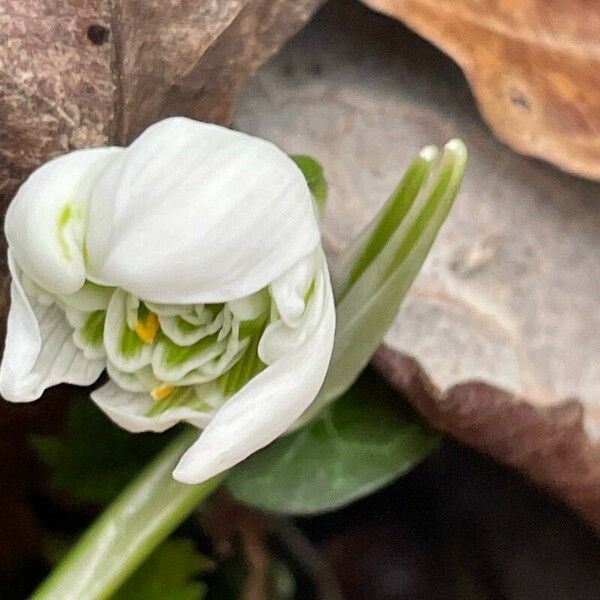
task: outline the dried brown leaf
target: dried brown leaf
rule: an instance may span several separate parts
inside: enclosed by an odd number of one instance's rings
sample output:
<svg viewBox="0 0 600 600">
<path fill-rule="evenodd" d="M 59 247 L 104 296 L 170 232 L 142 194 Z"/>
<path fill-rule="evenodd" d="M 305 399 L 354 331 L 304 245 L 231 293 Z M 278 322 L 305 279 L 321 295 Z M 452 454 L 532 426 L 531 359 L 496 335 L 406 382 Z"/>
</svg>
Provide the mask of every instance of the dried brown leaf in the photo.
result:
<svg viewBox="0 0 600 600">
<path fill-rule="evenodd" d="M 0 6 L 0 195 L 5 203 L 19 183 L 31 170 L 49 158 L 75 148 L 128 141 L 151 123 L 167 115 L 178 114 L 216 122 L 229 122 L 237 92 L 249 76 L 291 35 L 308 19 L 322 0 L 225 0 L 220 2 L 177 0 L 4 0 Z"/>
<path fill-rule="evenodd" d="M 463 442 L 486 453 L 526 474 L 539 485 L 554 492 L 596 525 L 600 525 L 600 445 L 593 443 L 586 434 L 583 423 L 583 408 L 577 400 L 567 400 L 560 404 L 546 407 L 537 405 L 483 382 L 466 382 L 442 391 L 434 385 L 415 359 L 382 345 L 374 359 L 374 364 L 392 384 L 402 391 L 418 411 L 422 413 L 433 426 L 452 435 Z"/>
<path fill-rule="evenodd" d="M 548 0 L 362 0 L 369 6 L 397 18 L 447 52 L 463 69 L 477 98 L 482 114 L 500 138 L 519 152 L 545 159 L 568 171 L 594 179 L 600 179 L 600 14 L 596 0 L 580 0 L 573 2 Z"/>
</svg>

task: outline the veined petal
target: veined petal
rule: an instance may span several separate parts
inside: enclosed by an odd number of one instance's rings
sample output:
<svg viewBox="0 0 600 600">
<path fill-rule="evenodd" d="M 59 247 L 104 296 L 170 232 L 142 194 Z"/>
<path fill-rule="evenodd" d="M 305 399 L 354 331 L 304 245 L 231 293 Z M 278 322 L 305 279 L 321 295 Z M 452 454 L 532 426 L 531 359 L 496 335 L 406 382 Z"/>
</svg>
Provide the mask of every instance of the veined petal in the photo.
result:
<svg viewBox="0 0 600 600">
<path fill-rule="evenodd" d="M 91 276 L 97 282 L 121 287 L 150 302 L 187 304 L 224 302 L 247 296 L 263 288 L 318 246 L 320 236 L 310 191 L 301 172 L 292 160 L 271 143 L 225 128 L 181 118 L 171 118 L 150 127 L 102 174 L 92 194 L 87 245 Z"/>
<path fill-rule="evenodd" d="M 189 346 L 194 344 L 202 339 L 218 332 L 222 327 L 224 320 L 224 313 L 222 311 L 216 315 L 212 321 L 204 325 L 196 326 L 189 323 L 190 322 L 180 316 L 171 317 L 167 317 L 159 315 L 158 319 L 163 333 L 170 338 L 171 341 L 180 346 Z"/>
<path fill-rule="evenodd" d="M 315 330 L 308 331 L 302 343 L 281 357 L 252 379 L 220 408 L 200 437 L 184 455 L 173 473 L 174 478 L 185 483 L 199 483 L 231 467 L 268 444 L 286 431 L 301 415 L 314 399 L 324 379 L 332 351 L 335 325 L 335 312 L 332 292 L 326 265 L 323 258 L 322 267 L 317 273 L 313 295 L 308 305 L 306 318 L 312 319 L 311 311 L 318 313 Z"/>
<path fill-rule="evenodd" d="M 212 416 L 212 410 L 200 411 L 188 406 L 177 406 L 152 415 L 148 414 L 155 402 L 148 392 L 140 393 L 125 390 L 110 381 L 103 386 L 92 392 L 91 398 L 113 421 L 123 428 L 134 433 L 149 431 L 162 432 L 182 421 L 185 421 L 199 428 L 206 427 Z M 211 399 L 207 397 L 207 403 Z"/>
<path fill-rule="evenodd" d="M 73 152 L 50 161 L 35 171 L 23 184 L 8 208 L 5 221 L 5 233 L 18 266 L 46 291 L 57 294 L 70 294 L 78 291 L 84 284 L 86 273 L 83 247 L 86 225 L 87 206 L 92 188 L 101 170 L 121 153 L 123 149 L 113 148 L 99 148 Z"/>
<path fill-rule="evenodd" d="M 59 383 L 70 383 L 78 385 L 89 385 L 97 379 L 104 368 L 104 360 L 88 360 L 73 342 L 73 330 L 60 307 L 55 304 L 49 306 L 40 304 L 34 299 L 30 300 L 24 292 L 12 253 L 9 250 L 8 261 L 12 278 L 11 289 L 11 304 L 7 322 L 7 333 L 4 353 L 0 369 L 0 392 L 5 399 L 14 402 L 27 402 L 39 398 L 45 389 Z"/>
</svg>

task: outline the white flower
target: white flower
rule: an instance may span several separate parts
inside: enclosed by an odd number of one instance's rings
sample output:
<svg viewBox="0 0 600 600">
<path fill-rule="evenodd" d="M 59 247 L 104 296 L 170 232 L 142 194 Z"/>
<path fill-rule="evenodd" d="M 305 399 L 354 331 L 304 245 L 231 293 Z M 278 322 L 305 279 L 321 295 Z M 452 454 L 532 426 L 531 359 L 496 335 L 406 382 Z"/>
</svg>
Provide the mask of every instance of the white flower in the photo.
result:
<svg viewBox="0 0 600 600">
<path fill-rule="evenodd" d="M 45 389 L 60 382 L 89 385 L 106 369 L 111 380 L 91 394 L 94 401 L 118 424 L 131 431 L 162 431 L 183 420 L 205 430 L 177 465 L 174 476 L 182 482 L 198 483 L 236 464 L 286 431 L 313 401 L 323 381 L 332 351 L 335 323 L 333 296 L 311 195 L 302 174 L 291 159 L 270 143 L 213 125 L 173 117 L 151 127 L 128 148 L 106 148 L 77 151 L 51 161 L 30 175 L 8 208 L 5 224 L 12 284 L 5 351 L 0 370 L 0 392 L 8 401 L 25 402 L 38 399 Z"/>
</svg>

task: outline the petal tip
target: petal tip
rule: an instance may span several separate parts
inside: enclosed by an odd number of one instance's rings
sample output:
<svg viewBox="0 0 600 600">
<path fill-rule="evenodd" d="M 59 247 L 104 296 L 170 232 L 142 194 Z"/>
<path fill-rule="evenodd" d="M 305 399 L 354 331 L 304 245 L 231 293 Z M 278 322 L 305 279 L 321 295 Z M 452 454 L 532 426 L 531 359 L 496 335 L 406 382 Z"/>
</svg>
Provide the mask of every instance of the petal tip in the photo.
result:
<svg viewBox="0 0 600 600">
<path fill-rule="evenodd" d="M 226 468 L 219 468 L 215 461 L 205 461 L 202 463 L 186 458 L 187 452 L 175 468 L 172 473 L 173 478 L 178 482 L 191 485 L 201 484 L 224 471 Z"/>
</svg>

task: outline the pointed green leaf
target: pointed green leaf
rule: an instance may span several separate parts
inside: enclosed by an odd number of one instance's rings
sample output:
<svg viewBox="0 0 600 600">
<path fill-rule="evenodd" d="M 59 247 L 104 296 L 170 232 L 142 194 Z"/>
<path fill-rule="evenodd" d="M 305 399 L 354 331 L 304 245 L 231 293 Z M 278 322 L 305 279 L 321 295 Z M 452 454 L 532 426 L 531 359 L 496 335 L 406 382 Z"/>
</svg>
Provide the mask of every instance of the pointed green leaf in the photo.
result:
<svg viewBox="0 0 600 600">
<path fill-rule="evenodd" d="M 230 472 L 226 484 L 237 499 L 263 509 L 291 514 L 308 514 L 332 510 L 371 493 L 394 480 L 417 464 L 437 446 L 439 437 L 402 404 L 396 392 L 379 377 L 369 373 L 364 375 L 344 396 L 333 403 L 315 420 L 304 428 L 278 440 L 265 449 L 252 456 Z"/>
<path fill-rule="evenodd" d="M 383 210 L 383 214 L 369 230 L 370 234 L 360 239 L 358 252 L 350 249 L 349 256 L 357 256 L 351 266 L 343 267 L 341 271 L 347 273 L 347 279 L 338 280 L 336 313 L 337 319 L 335 342 L 331 363 L 323 386 L 317 398 L 303 417 L 301 424 L 309 421 L 325 406 L 346 391 L 368 362 L 395 317 L 403 299 L 422 265 L 451 207 L 463 177 L 466 164 L 466 147 L 458 139 L 446 143 L 441 159 L 437 162 L 437 153 L 430 147 L 424 150 L 409 169 L 409 173 Z M 349 261 L 343 257 L 342 263 L 347 265 Z"/>
<path fill-rule="evenodd" d="M 92 524 L 32 596 L 30 600 L 105 600 L 111 597 L 177 526 L 214 491 L 225 475 L 220 475 L 199 485 L 186 485 L 173 480 L 172 472 L 182 455 L 197 438 L 197 429 L 187 428 L 152 460 Z"/>
<path fill-rule="evenodd" d="M 409 166 L 400 182 L 386 203 L 350 246 L 345 253 L 340 256 L 334 265 L 333 272 L 334 286 L 338 303 L 348 289 L 364 272 L 383 249 L 394 233 L 404 220 L 414 203 L 416 197 L 426 182 L 435 164 L 439 154 L 437 147 L 429 146 L 422 150 Z"/>
</svg>

